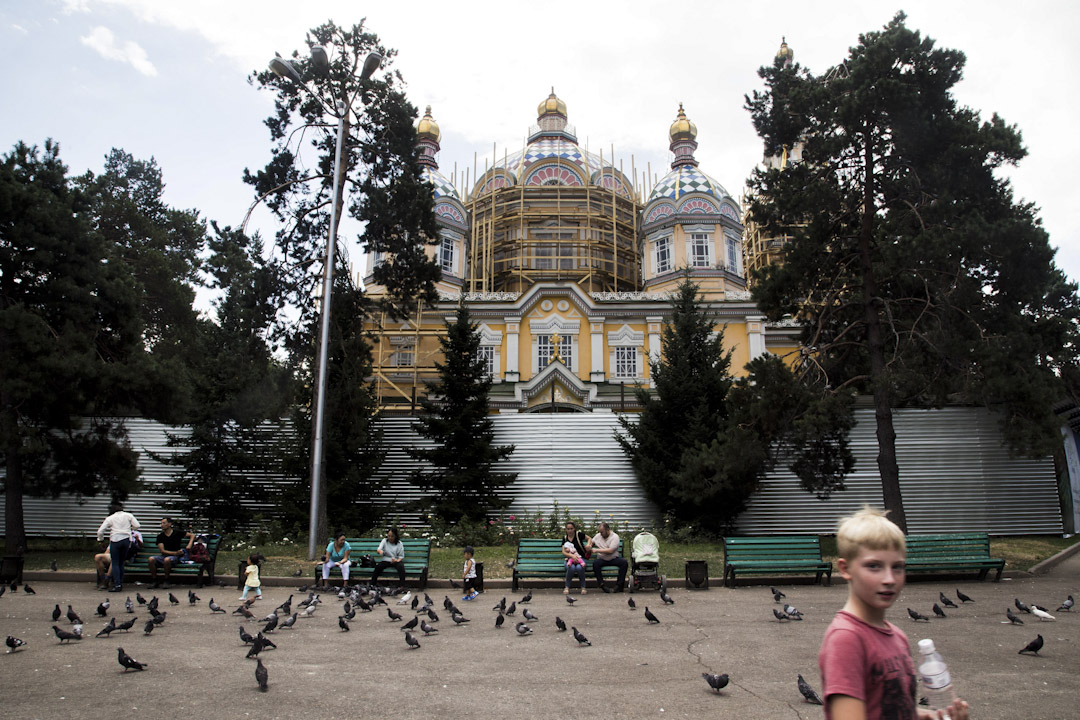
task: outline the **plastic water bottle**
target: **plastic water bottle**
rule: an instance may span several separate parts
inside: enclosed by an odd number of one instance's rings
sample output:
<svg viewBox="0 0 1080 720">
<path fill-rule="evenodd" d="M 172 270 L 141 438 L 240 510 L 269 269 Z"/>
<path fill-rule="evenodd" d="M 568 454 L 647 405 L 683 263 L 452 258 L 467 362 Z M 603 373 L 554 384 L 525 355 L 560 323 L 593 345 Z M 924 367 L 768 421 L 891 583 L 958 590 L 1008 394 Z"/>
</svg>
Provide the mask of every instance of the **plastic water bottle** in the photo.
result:
<svg viewBox="0 0 1080 720">
<path fill-rule="evenodd" d="M 932 709 L 937 710 L 949 708 L 956 697 L 950 674 L 942 657 L 936 650 L 933 640 L 929 639 L 919 640 L 918 646 L 921 656 L 920 663 L 918 669 L 923 689 L 923 693 Z"/>
</svg>

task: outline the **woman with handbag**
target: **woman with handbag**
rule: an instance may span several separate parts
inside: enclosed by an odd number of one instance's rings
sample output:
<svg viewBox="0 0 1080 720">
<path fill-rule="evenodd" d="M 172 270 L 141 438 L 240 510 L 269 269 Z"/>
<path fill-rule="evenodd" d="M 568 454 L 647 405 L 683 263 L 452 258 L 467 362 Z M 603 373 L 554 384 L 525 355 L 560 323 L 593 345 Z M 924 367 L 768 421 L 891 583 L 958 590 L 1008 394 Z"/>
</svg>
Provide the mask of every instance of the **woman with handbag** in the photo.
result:
<svg viewBox="0 0 1080 720">
<path fill-rule="evenodd" d="M 565 532 L 563 540 L 563 554 L 566 559 L 566 570 L 564 594 L 569 594 L 572 582 L 575 575 L 579 578 L 579 585 L 581 594 L 586 594 L 585 584 L 586 580 L 585 569 L 585 560 L 591 556 L 591 539 L 582 531 L 577 529 L 575 523 L 568 521 L 564 527 Z"/>
</svg>

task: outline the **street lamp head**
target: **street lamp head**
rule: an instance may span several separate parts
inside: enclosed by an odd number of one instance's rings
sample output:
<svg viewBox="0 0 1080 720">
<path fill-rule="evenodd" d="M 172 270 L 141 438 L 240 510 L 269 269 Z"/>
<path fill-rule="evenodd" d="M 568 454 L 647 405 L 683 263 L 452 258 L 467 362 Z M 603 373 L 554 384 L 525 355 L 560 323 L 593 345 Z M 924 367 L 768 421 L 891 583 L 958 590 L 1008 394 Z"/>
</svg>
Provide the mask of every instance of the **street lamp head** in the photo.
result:
<svg viewBox="0 0 1080 720">
<path fill-rule="evenodd" d="M 302 80 L 299 74 L 293 65 L 287 61 L 279 57 L 275 57 L 269 63 L 269 69 L 279 77 L 288 79 L 302 86 Z"/>
<path fill-rule="evenodd" d="M 320 45 L 316 45 L 311 48 L 311 57 L 314 68 L 319 75 L 325 76 L 329 74 L 329 61 L 327 53 L 324 47 Z"/>
<path fill-rule="evenodd" d="M 373 51 L 366 57 L 361 73 L 361 80 L 366 80 L 370 78 L 378 68 L 384 58 L 381 54 Z"/>
</svg>

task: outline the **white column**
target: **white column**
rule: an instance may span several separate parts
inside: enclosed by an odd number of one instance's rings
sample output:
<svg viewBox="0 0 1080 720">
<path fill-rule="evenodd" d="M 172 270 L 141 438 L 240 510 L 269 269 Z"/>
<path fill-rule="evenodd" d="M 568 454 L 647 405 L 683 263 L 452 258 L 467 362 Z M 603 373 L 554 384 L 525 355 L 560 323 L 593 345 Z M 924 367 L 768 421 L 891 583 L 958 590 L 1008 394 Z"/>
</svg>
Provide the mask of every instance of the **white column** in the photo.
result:
<svg viewBox="0 0 1080 720">
<path fill-rule="evenodd" d="M 505 369 L 504 379 L 508 382 L 516 382 L 520 379 L 519 368 L 519 340 L 520 318 L 516 317 L 503 318 L 506 324 L 506 348 Z"/>
<path fill-rule="evenodd" d="M 604 323 L 602 317 L 595 318 L 591 317 L 589 319 L 591 334 L 591 367 L 590 382 L 603 382 L 605 378 L 605 358 L 603 352 L 603 339 Z"/>
<path fill-rule="evenodd" d="M 659 361 L 661 354 L 661 330 L 663 317 L 657 316 L 648 316 L 646 318 L 648 337 L 648 354 L 650 365 Z M 655 386 L 655 381 L 650 377 L 650 385 Z"/>
<path fill-rule="evenodd" d="M 764 330 L 765 315 L 746 316 L 746 325 L 749 347 L 749 360 L 752 360 L 766 353 Z"/>
</svg>

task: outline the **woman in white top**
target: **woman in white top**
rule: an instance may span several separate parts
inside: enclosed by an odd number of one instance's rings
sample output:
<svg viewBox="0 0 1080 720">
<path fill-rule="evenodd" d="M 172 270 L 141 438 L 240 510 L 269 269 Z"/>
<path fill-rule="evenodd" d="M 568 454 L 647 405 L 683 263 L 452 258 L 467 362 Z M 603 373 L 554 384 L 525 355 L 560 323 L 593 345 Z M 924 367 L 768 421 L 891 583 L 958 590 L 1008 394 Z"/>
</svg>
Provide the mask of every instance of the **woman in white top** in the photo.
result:
<svg viewBox="0 0 1080 720">
<path fill-rule="evenodd" d="M 380 543 L 377 552 L 381 557 L 372 574 L 371 584 L 375 584 L 385 568 L 393 568 L 397 572 L 401 585 L 405 584 L 404 549 L 397 530 L 394 526 L 387 530 L 387 536 Z"/>
<path fill-rule="evenodd" d="M 97 531 L 97 538 L 99 542 L 104 540 L 107 533 L 109 537 L 109 548 L 113 585 L 109 592 L 121 592 L 124 572 L 124 563 L 127 558 L 131 542 L 132 533 L 140 528 L 140 522 L 131 514 L 124 511 L 121 502 L 115 501 L 110 506 L 110 514 L 104 521 Z"/>
</svg>

